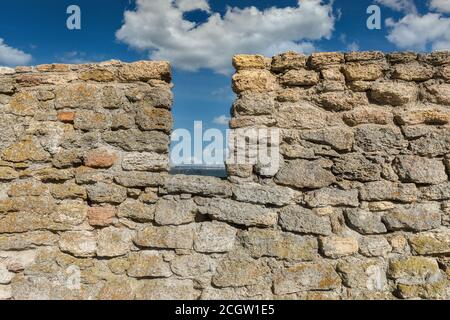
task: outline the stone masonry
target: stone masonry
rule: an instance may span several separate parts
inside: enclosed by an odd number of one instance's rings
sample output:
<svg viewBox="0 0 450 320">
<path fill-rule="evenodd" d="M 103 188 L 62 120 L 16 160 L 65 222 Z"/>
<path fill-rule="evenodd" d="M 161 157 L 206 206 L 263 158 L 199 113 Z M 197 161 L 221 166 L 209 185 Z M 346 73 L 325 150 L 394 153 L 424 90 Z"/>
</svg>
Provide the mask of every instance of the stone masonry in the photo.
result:
<svg viewBox="0 0 450 320">
<path fill-rule="evenodd" d="M 450 299 L 450 52 L 438 52 L 430 54 L 365 52 L 300 54 L 289 52 L 270 58 L 254 55 L 234 56 L 233 88 L 238 96 L 232 110 L 231 128 L 279 128 L 281 133 L 280 169 L 270 175 L 255 164 L 228 164 L 228 179 L 168 174 L 170 136 L 172 128 L 171 70 L 168 62 L 143 61 L 129 64 L 113 61 L 98 64 L 70 65 L 53 64 L 0 70 L 0 290 L 0 299 L 437 299 Z"/>
</svg>

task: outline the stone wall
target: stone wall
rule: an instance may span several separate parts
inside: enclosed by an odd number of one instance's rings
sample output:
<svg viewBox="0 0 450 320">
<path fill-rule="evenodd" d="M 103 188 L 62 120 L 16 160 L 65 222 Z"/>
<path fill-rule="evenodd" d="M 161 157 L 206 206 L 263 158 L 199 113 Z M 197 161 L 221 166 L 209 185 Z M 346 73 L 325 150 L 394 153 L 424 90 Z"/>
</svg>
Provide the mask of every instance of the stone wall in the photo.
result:
<svg viewBox="0 0 450 320">
<path fill-rule="evenodd" d="M 308 57 L 289 52 L 270 59 L 259 56 L 235 56 L 234 62 L 237 72 L 233 77 L 233 86 L 238 98 L 233 106 L 231 128 L 279 128 L 281 133 L 280 168 L 271 175 L 257 164 L 228 164 L 228 179 L 168 174 L 168 148 L 172 119 L 170 111 L 172 102 L 170 66 L 164 62 L 141 62 L 126 64 L 114 61 L 95 65 L 49 65 L 0 71 L 0 156 L 0 299 L 385 299 L 408 298 L 449 299 L 450 266 L 450 53 L 423 55 L 404 53 L 386 55 L 376 52 L 364 53 L 319 53 Z"/>
</svg>

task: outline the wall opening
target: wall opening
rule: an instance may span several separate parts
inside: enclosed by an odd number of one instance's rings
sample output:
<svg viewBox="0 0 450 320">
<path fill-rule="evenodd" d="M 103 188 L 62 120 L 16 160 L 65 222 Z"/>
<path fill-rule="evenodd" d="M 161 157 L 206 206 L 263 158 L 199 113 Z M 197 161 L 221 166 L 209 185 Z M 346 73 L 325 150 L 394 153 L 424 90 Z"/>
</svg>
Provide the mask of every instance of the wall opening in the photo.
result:
<svg viewBox="0 0 450 320">
<path fill-rule="evenodd" d="M 177 174 L 212 176 L 224 178 L 226 175 L 225 162 L 229 128 L 230 112 L 235 96 L 230 85 L 230 77 L 207 70 L 201 70 L 195 73 L 175 70 L 173 77 L 174 89 L 174 101 L 173 110 L 174 124 L 170 152 L 171 157 L 170 168 L 170 173 Z"/>
</svg>

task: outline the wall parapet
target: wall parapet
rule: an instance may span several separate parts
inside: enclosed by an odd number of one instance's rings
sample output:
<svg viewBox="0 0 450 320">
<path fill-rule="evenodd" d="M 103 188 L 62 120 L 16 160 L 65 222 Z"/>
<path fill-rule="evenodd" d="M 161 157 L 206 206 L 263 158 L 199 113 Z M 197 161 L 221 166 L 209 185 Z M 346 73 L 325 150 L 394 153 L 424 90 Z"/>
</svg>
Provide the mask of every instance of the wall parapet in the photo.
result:
<svg viewBox="0 0 450 320">
<path fill-rule="evenodd" d="M 356 53 L 319 53 L 307 56 L 289 52 L 270 58 L 254 55 L 238 55 L 234 59 L 233 87 L 238 97 L 232 108 L 231 128 L 274 128 L 280 131 L 279 169 L 269 174 L 256 164 L 228 164 L 228 179 L 168 174 L 170 136 L 172 128 L 171 66 L 166 62 L 145 61 L 127 64 L 117 61 L 80 65 L 47 65 L 0 70 L 0 204 L 0 299 L 387 299 L 408 298 L 449 299 L 450 251 L 450 53 L 429 54 L 364 52 Z"/>
</svg>

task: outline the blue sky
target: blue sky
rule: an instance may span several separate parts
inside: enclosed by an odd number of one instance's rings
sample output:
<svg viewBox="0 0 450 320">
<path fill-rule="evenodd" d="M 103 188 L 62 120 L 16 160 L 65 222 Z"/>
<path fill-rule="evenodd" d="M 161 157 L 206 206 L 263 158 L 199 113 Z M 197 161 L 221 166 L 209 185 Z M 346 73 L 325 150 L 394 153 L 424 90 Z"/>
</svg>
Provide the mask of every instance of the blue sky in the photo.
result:
<svg viewBox="0 0 450 320">
<path fill-rule="evenodd" d="M 130 61 L 153 58 L 163 58 L 172 61 L 174 66 L 175 102 L 174 111 L 176 128 L 193 129 L 193 120 L 202 120 L 205 128 L 216 127 L 223 130 L 228 126 L 213 119 L 228 115 L 234 97 L 230 87 L 231 55 L 236 52 L 273 54 L 284 49 L 304 50 L 308 53 L 312 51 L 380 50 L 393 51 L 408 49 L 425 51 L 450 48 L 450 0 L 336 0 L 332 2 L 316 0 L 298 0 L 139 0 L 90 1 L 86 0 L 16 0 L 2 1 L 0 13 L 0 65 L 27 64 L 62 62 L 70 63 L 99 61 L 111 59 Z M 82 13 L 82 29 L 73 31 L 66 28 L 67 8 L 71 4 L 79 5 Z M 367 30 L 367 7 L 373 4 L 380 5 L 383 23 L 381 30 Z M 124 12 L 130 10 L 130 16 L 125 19 Z M 207 20 L 215 15 L 215 24 Z M 247 8 L 254 5 L 252 13 Z"/>
</svg>

